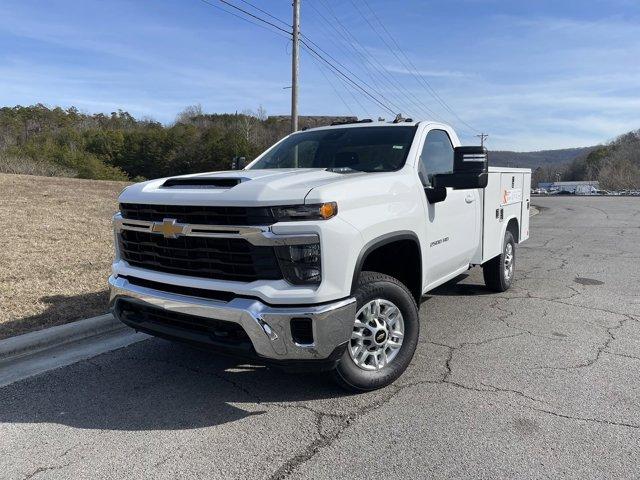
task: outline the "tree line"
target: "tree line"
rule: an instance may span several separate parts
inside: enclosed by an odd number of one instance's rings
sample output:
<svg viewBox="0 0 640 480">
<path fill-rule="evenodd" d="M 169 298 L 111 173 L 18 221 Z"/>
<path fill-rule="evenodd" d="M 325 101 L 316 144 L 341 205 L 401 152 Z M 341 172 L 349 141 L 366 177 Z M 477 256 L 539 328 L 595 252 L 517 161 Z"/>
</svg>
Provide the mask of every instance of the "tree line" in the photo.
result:
<svg viewBox="0 0 640 480">
<path fill-rule="evenodd" d="M 199 106 L 186 107 L 171 125 L 165 125 L 150 119 L 137 119 L 124 110 L 110 113 L 86 114 L 73 107 L 65 109 L 38 104 L 32 106 L 0 107 L 0 172 L 68 176 L 93 179 L 118 180 L 137 180 L 198 172 L 230 169 L 232 157 L 243 156 L 250 160 L 289 132 L 289 117 L 268 117 L 262 108 L 235 114 L 205 114 Z M 578 157 L 567 165 L 544 165 L 533 169 L 533 185 L 540 181 L 573 180 L 598 180 L 603 188 L 622 190 L 640 187 L 640 129 L 620 136 L 608 144 L 599 146 Z M 316 126 L 329 123 L 342 117 L 301 117 L 301 126 Z"/>
<path fill-rule="evenodd" d="M 623 134 L 607 144 L 598 147 L 585 156 L 575 159 L 566 169 L 565 176 L 571 180 L 598 180 L 602 188 L 613 190 L 630 190 L 640 188 L 640 129 Z"/>
<path fill-rule="evenodd" d="M 552 182 L 561 180 L 570 181 L 586 180 L 599 182 L 600 186 L 604 189 L 620 191 L 625 190 L 632 190 L 640 188 L 640 130 L 636 130 L 621 135 L 609 143 L 592 148 L 587 153 L 580 155 L 568 164 L 552 165 L 545 165 L 533 169 L 532 185 L 536 185 L 540 182 Z"/>
<path fill-rule="evenodd" d="M 242 156 L 252 159 L 275 141 L 288 133 L 289 123 L 279 118 L 268 118 L 263 109 L 235 114 L 204 114 L 199 106 L 186 108 L 170 126 L 148 119 L 137 119 L 125 111 L 120 110 L 109 114 L 86 114 L 73 107 L 67 109 L 51 108 L 39 104 L 25 107 L 21 106 L 0 108 L 0 172 L 69 176 L 94 179 L 115 180 L 137 180 L 205 171 L 229 169 L 233 157 Z"/>
</svg>

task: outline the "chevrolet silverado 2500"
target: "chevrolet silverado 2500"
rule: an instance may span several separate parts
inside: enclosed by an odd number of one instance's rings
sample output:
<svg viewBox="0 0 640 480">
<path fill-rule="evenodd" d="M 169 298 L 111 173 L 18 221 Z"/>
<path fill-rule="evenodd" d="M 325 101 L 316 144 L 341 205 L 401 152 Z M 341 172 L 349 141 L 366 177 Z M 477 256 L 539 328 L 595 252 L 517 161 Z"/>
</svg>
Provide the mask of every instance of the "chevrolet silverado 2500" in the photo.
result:
<svg viewBox="0 0 640 480">
<path fill-rule="evenodd" d="M 411 361 L 419 336 L 418 306 L 422 295 L 477 265 L 482 267 L 487 288 L 505 292 L 514 280 L 516 246 L 529 237 L 530 170 L 488 167 L 487 151 L 481 147 L 462 147 L 453 128 L 440 123 L 403 121 L 394 123 L 360 122 L 306 130 L 285 137 L 242 169 L 152 180 L 127 187 L 119 196 L 120 210 L 114 217 L 116 253 L 110 281 L 112 314 L 138 331 L 243 357 L 294 368 L 331 369 L 338 381 L 351 390 L 369 390 L 386 386 L 400 376 Z"/>
</svg>

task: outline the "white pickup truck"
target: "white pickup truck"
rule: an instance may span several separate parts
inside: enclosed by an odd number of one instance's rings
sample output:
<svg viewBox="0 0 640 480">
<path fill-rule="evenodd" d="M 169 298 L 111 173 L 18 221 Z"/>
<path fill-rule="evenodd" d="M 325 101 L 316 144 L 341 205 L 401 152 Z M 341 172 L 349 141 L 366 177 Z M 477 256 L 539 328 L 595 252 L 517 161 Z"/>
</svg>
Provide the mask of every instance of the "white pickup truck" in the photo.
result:
<svg viewBox="0 0 640 480">
<path fill-rule="evenodd" d="M 281 140 L 244 168 L 148 181 L 127 187 L 119 196 L 120 210 L 114 217 L 116 253 L 110 278 L 110 308 L 117 318 L 138 331 L 284 367 L 331 370 L 341 384 L 352 390 L 371 390 L 388 385 L 401 375 L 412 359 L 419 335 L 419 306 L 422 295 L 477 265 L 482 266 L 487 287 L 496 291 L 508 290 L 514 278 L 516 245 L 529 238 L 529 199 L 531 172 L 527 169 L 488 167 L 487 151 L 480 147 L 462 147 L 454 130 L 443 123 L 403 121 L 391 123 L 363 121 L 295 132 Z"/>
</svg>

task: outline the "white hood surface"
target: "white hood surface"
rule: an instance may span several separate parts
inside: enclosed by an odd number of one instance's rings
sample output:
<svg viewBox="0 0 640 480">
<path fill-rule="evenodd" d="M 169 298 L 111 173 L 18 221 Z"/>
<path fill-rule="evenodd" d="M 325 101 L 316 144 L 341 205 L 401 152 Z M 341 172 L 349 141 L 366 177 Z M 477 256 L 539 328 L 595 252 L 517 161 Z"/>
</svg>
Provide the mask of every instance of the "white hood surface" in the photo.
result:
<svg viewBox="0 0 640 480">
<path fill-rule="evenodd" d="M 125 189 L 118 198 L 121 203 L 165 204 L 173 205 L 251 206 L 259 206 L 301 204 L 309 192 L 316 187 L 362 176 L 367 173 L 337 173 L 321 169 L 264 169 L 262 170 L 239 170 L 215 172 L 158 179 L 136 184 Z M 162 186 L 168 179 L 193 180 L 220 179 L 237 179 L 239 184 L 231 186 L 200 186 L 195 188 L 191 186 Z"/>
</svg>

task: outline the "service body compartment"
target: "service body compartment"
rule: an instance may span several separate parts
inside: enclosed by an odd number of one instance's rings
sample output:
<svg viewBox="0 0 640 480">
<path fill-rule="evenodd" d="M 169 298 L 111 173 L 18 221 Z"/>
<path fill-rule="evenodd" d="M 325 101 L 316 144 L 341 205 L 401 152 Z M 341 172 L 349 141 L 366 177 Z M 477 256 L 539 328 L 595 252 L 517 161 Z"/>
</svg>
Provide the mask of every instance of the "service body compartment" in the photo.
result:
<svg viewBox="0 0 640 480">
<path fill-rule="evenodd" d="M 482 194 L 483 209 L 482 222 L 482 241 L 481 258 L 479 250 L 474 259 L 474 264 L 483 263 L 502 253 L 504 235 L 509 221 L 514 218 L 518 222 L 519 230 L 519 242 L 528 238 L 529 224 L 529 210 L 531 174 L 530 169 L 522 169 L 495 167 L 489 167 L 488 183 Z"/>
</svg>

